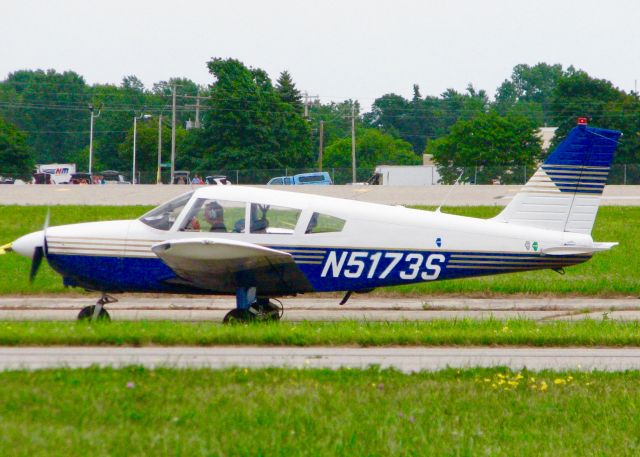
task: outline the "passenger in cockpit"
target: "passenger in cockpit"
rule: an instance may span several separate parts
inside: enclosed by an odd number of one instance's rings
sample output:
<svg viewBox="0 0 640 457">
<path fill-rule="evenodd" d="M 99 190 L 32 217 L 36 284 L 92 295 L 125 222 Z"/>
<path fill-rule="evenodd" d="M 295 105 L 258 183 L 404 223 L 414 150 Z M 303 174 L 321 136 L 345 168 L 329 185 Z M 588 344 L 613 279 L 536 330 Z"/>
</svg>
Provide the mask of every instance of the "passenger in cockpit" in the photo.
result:
<svg viewBox="0 0 640 457">
<path fill-rule="evenodd" d="M 210 225 L 210 232 L 227 232 L 226 226 L 224 222 L 224 209 L 218 202 L 214 201 L 209 201 L 205 206 L 204 216 L 206 220 Z"/>
</svg>

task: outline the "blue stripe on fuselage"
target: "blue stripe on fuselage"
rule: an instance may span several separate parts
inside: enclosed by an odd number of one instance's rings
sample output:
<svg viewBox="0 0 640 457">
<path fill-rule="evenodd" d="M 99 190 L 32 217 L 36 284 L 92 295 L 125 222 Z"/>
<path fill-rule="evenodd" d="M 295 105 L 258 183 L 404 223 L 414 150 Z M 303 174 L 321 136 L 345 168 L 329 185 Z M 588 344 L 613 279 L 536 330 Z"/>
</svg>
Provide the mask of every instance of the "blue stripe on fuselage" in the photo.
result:
<svg viewBox="0 0 640 457">
<path fill-rule="evenodd" d="M 356 290 L 419 282 L 559 267 L 580 263 L 590 259 L 589 255 L 569 256 L 544 256 L 537 253 L 508 253 L 401 250 L 381 250 L 342 248 L 269 246 L 274 249 L 290 252 L 300 269 L 316 291 L 333 291 Z M 50 254 L 47 258 L 52 267 L 64 277 L 66 284 L 108 292 L 149 292 L 202 293 L 206 291 L 169 282 L 180 278 L 159 258 L 115 257 Z M 283 295 L 296 292 L 288 290 L 282 291 Z"/>
</svg>

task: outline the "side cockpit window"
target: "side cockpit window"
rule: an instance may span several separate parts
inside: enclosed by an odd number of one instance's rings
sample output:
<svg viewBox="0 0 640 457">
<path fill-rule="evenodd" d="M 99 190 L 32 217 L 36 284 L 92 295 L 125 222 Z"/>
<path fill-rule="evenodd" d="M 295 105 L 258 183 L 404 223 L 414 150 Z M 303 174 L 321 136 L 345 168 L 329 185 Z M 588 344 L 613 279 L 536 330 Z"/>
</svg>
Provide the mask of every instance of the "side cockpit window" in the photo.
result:
<svg viewBox="0 0 640 457">
<path fill-rule="evenodd" d="M 181 231 L 202 232 L 237 233 L 243 233 L 245 228 L 245 202 L 230 201 L 217 199 L 207 199 L 201 198 L 196 200 L 189 213 L 185 218 L 180 229 Z"/>
<path fill-rule="evenodd" d="M 343 229 L 346 222 L 345 220 L 335 217 L 315 212 L 311 217 L 308 225 L 305 231 L 306 234 L 326 233 L 335 232 L 341 232 Z"/>
<path fill-rule="evenodd" d="M 293 234 L 299 217 L 301 213 L 301 209 L 262 204 L 251 204 L 251 215 L 250 232 L 256 234 L 260 233 L 275 234 Z"/>
<path fill-rule="evenodd" d="M 141 217 L 139 220 L 147 225 L 159 230 L 170 230 L 173 225 L 193 194 L 193 192 L 189 192 L 178 197 L 152 210 Z"/>
</svg>

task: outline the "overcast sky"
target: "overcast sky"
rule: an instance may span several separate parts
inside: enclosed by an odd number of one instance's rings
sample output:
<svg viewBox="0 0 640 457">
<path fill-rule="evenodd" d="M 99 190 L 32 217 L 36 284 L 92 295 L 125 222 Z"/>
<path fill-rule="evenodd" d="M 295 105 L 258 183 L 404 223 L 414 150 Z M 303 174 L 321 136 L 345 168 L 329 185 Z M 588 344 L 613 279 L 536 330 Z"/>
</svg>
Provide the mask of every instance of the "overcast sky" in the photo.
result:
<svg viewBox="0 0 640 457">
<path fill-rule="evenodd" d="M 640 77 L 640 2 L 629 0 L 554 0 L 451 0 L 447 1 L 389 0 L 325 0 L 316 2 L 297 0 L 172 1 L 154 0 L 63 0 L 53 1 L 23 0 L 3 2 L 0 18 L 0 78 L 17 69 L 51 68 L 77 71 L 90 83 L 119 83 L 124 75 L 137 75 L 149 88 L 155 82 L 182 75 L 202 84 L 213 82 L 205 66 L 210 57 L 236 57 L 248 65 L 265 69 L 274 80 L 284 68 L 290 71 L 299 89 L 321 97 L 322 102 L 354 98 L 366 105 L 385 93 L 394 92 L 410 97 L 413 83 L 419 83 L 423 95 L 437 95 L 450 87 L 463 91 L 469 82 L 493 95 L 497 86 L 510 75 L 514 64 L 543 62 L 577 66 L 595 77 L 608 79 L 623 90 L 634 90 L 634 81 Z"/>
</svg>

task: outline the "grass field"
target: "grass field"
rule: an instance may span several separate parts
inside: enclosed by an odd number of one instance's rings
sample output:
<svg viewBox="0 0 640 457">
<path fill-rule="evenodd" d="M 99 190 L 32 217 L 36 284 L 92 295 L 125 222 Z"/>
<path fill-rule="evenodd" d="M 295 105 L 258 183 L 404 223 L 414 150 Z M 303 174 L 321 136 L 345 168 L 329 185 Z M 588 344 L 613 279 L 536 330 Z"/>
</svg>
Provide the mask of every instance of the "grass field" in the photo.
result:
<svg viewBox="0 0 640 457">
<path fill-rule="evenodd" d="M 325 346 L 396 346 L 400 345 L 415 346 L 497 346 L 502 345 L 517 346 L 640 346 L 640 322 L 586 320 L 573 322 L 559 321 L 541 323 L 529 320 L 500 321 L 496 320 L 443 320 L 439 321 L 375 322 L 357 322 L 353 321 L 324 323 L 306 322 L 257 323 L 229 326 L 219 324 L 158 321 L 150 322 L 109 322 L 87 323 L 65 322 L 0 322 L 0 346 L 33 345 L 107 345 L 124 346 L 175 345 L 198 346 L 221 345 Z"/>
<path fill-rule="evenodd" d="M 380 289 L 378 293 L 405 295 L 464 294 L 470 296 L 490 296 L 504 294 L 621 296 L 640 295 L 640 252 L 638 241 L 640 237 L 640 207 L 602 207 L 599 212 L 593 235 L 598 241 L 618 241 L 621 245 L 608 252 L 597 254 L 590 262 L 567 269 L 567 274 L 563 276 L 551 271 L 524 272 L 495 276 L 429 283 L 423 283 L 407 286 Z M 35 294 L 71 292 L 62 286 L 61 278 L 45 264 L 33 285 L 28 285 L 29 260 L 13 254 L 0 257 L 0 294 Z M 123 219 L 138 217 L 150 208 L 141 206 L 122 207 L 58 206 L 51 208 L 51 226 L 85 221 Z M 11 241 L 24 234 L 40 229 L 45 218 L 46 208 L 35 206 L 0 206 L 0 244 Z M 459 207 L 445 208 L 445 212 L 477 217 L 491 217 L 501 210 L 496 207 Z"/>
<path fill-rule="evenodd" d="M 457 456 L 498 455 L 513 456 L 638 455 L 640 451 L 640 372 L 614 373 L 515 373 L 499 369 L 448 370 L 434 373 L 403 374 L 392 370 L 298 370 L 276 369 L 257 370 L 233 369 L 218 371 L 127 368 L 121 369 L 84 369 L 0 373 L 0 455 L 23 456 L 57 455 L 72 456 L 180 456 L 411 456 L 446 455 Z"/>
</svg>

